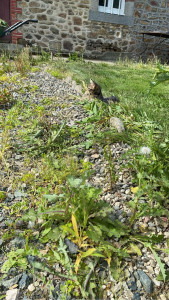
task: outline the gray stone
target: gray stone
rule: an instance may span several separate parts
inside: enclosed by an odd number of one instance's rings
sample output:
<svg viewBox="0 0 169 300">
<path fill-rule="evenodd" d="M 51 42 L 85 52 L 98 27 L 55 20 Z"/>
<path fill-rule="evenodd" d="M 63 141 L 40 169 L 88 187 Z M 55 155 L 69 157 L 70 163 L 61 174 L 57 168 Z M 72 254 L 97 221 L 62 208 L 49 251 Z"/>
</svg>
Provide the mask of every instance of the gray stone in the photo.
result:
<svg viewBox="0 0 169 300">
<path fill-rule="evenodd" d="M 65 50 L 73 51 L 71 50 L 73 50 L 73 46 L 72 42 L 67 40 L 66 42 L 66 39 L 63 43 L 63 46 Z"/>
<path fill-rule="evenodd" d="M 8 227 L 6 223 L 7 222 L 1 222 L 0 225 L 1 230 L 2 229 L 6 229 Z"/>
<path fill-rule="evenodd" d="M 67 238 L 65 238 L 65 243 L 68 248 L 68 249 L 71 254 L 77 254 L 78 252 L 78 246 Z"/>
<path fill-rule="evenodd" d="M 2 283 L 2 286 L 6 287 L 4 288 L 9 288 L 15 284 L 17 284 L 22 275 L 21 273 L 20 275 L 18 275 L 16 276 L 11 279 L 7 280 L 2 280 L 1 285 Z"/>
<path fill-rule="evenodd" d="M 150 277 L 141 270 L 139 270 L 137 271 L 141 284 L 142 282 L 143 287 L 147 293 L 153 293 L 154 288 L 153 281 L 149 278 Z"/>
<path fill-rule="evenodd" d="M 58 35 L 59 34 L 59 30 L 56 28 L 58 27 L 52 26 L 51 25 L 50 30 L 53 34 Z"/>
<path fill-rule="evenodd" d="M 115 127 L 118 132 L 120 133 L 124 131 L 125 131 L 125 129 L 123 123 L 119 118 L 115 117 L 111 117 L 110 120 L 110 125 L 111 127 Z"/>
<path fill-rule="evenodd" d="M 133 293 L 133 297 L 132 300 L 141 300 L 141 297 L 139 293 L 135 293 L 134 295 Z"/>
<path fill-rule="evenodd" d="M 127 283 L 128 288 L 132 291 L 132 292 L 137 290 L 137 286 L 134 278 L 133 275 Z"/>
<path fill-rule="evenodd" d="M 15 198 L 20 198 L 24 196 L 24 193 L 20 192 L 22 191 L 16 190 L 14 193 Z"/>
<path fill-rule="evenodd" d="M 24 247 L 26 242 L 24 238 L 20 237 L 17 237 L 11 241 L 11 244 L 15 247 L 21 249 Z"/>
<path fill-rule="evenodd" d="M 30 279 L 28 275 L 24 272 L 19 282 L 19 288 L 22 289 L 26 288 L 30 283 Z"/>
</svg>

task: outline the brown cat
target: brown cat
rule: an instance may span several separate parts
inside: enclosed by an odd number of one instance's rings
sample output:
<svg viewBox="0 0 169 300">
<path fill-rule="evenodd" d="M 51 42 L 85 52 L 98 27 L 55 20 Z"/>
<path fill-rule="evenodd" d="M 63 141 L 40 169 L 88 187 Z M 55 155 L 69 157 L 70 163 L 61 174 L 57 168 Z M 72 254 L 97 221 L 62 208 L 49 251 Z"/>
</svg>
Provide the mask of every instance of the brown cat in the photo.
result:
<svg viewBox="0 0 169 300">
<path fill-rule="evenodd" d="M 90 84 L 88 86 L 88 90 L 91 97 L 94 98 L 100 99 L 102 101 L 106 103 L 109 103 L 109 101 L 117 102 L 120 100 L 117 97 L 113 96 L 106 98 L 104 98 L 102 93 L 101 88 L 98 84 L 91 79 L 90 80 Z"/>
</svg>

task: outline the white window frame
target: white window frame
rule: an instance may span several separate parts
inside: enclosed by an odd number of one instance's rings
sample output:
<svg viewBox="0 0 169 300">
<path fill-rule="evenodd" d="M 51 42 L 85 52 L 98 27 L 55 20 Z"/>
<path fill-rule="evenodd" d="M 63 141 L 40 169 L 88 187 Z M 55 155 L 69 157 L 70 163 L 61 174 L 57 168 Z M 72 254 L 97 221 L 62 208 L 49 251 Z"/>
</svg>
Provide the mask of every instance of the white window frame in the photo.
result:
<svg viewBox="0 0 169 300">
<path fill-rule="evenodd" d="M 117 9 L 118 8 L 113 8 L 113 6 L 114 0 L 108 0 L 108 5 L 106 8 L 106 0 L 104 0 L 104 6 L 98 6 L 98 11 L 101 12 L 107 13 L 120 15 L 124 15 L 125 1 L 126 0 L 119 0 L 119 8 Z"/>
</svg>

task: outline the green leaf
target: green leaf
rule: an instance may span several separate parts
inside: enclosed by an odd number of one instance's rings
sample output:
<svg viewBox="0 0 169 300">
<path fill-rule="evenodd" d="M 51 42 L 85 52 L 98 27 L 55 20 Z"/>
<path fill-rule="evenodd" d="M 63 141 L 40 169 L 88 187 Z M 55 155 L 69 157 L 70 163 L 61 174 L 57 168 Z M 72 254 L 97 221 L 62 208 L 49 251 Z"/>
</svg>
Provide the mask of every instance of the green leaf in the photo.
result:
<svg viewBox="0 0 169 300">
<path fill-rule="evenodd" d="M 54 194 L 50 195 L 46 194 L 42 196 L 44 197 L 43 198 L 47 199 L 49 202 L 56 202 L 58 200 L 59 196 L 56 194 Z"/>
<path fill-rule="evenodd" d="M 80 186 L 83 181 L 82 178 L 74 178 L 73 176 L 69 176 L 67 179 L 68 182 L 70 186 L 76 188 Z"/>
<path fill-rule="evenodd" d="M 43 231 L 42 231 L 41 235 L 42 233 L 42 237 L 43 237 L 48 234 L 51 230 L 51 227 L 50 227 L 48 228 L 47 228 Z"/>
<path fill-rule="evenodd" d="M 58 240 L 61 234 L 61 233 L 58 227 L 56 227 L 48 233 L 47 236 L 49 240 L 56 241 Z"/>
<path fill-rule="evenodd" d="M 88 249 L 85 253 L 84 251 L 81 255 L 81 258 L 85 258 L 86 257 L 91 256 L 95 253 L 93 252 L 96 252 L 96 249 L 95 248 L 92 248 Z"/>
<path fill-rule="evenodd" d="M 139 255 L 140 257 L 142 254 L 142 253 L 139 247 L 135 244 L 131 243 L 130 245 L 130 249 L 126 252 L 131 253 L 135 253 Z"/>
<path fill-rule="evenodd" d="M 165 266 L 164 262 L 163 264 L 160 258 L 152 247 L 150 245 L 150 248 L 159 266 L 163 277 L 164 283 L 166 279 L 166 278 L 167 274 L 166 276 Z"/>
<path fill-rule="evenodd" d="M 163 276 L 161 272 L 157 277 L 156 279 L 160 281 L 163 281 Z M 165 273 L 166 275 L 165 282 L 169 282 L 169 271 L 166 271 Z"/>
<path fill-rule="evenodd" d="M 100 228 L 98 226 L 94 226 L 91 224 L 88 228 L 88 230 L 86 232 L 87 235 L 92 241 L 97 242 L 99 241 L 102 236 L 102 232 Z"/>
</svg>

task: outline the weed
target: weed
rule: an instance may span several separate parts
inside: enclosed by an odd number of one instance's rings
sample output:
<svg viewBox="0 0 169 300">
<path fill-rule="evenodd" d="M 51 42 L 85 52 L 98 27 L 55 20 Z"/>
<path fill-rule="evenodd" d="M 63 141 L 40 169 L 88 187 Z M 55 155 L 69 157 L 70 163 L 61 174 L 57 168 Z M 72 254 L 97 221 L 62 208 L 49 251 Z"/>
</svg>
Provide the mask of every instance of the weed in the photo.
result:
<svg viewBox="0 0 169 300">
<path fill-rule="evenodd" d="M 69 54 L 69 61 L 77 61 L 84 62 L 83 55 L 84 54 L 80 54 L 76 52 L 75 52 L 71 54 Z"/>
<path fill-rule="evenodd" d="M 20 74 L 24 76 L 26 75 L 29 70 L 30 72 L 31 67 L 30 54 L 30 49 L 27 47 L 25 47 L 25 48 L 21 50 L 21 51 L 17 56 L 14 62 L 15 62 L 16 69 Z"/>
<path fill-rule="evenodd" d="M 0 87 L 0 108 L 7 108 L 11 107 L 11 106 L 14 102 L 13 96 L 9 88 L 3 88 L 1 89 Z"/>
</svg>

